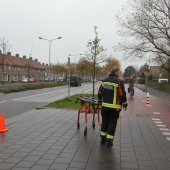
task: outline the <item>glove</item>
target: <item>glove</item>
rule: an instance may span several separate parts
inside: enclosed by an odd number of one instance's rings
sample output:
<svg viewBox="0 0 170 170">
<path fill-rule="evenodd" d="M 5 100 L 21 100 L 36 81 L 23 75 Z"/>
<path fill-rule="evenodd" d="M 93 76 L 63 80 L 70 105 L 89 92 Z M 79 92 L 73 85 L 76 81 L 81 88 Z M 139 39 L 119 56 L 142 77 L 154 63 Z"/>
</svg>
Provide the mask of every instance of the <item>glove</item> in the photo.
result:
<svg viewBox="0 0 170 170">
<path fill-rule="evenodd" d="M 127 106 L 123 106 L 124 111 L 128 110 L 127 109 Z"/>
<path fill-rule="evenodd" d="M 101 105 L 102 104 L 102 100 L 98 99 L 98 103 L 97 104 Z"/>
<path fill-rule="evenodd" d="M 123 107 L 124 111 L 128 110 L 127 109 L 128 104 L 126 103 L 122 105 L 124 106 Z"/>
</svg>

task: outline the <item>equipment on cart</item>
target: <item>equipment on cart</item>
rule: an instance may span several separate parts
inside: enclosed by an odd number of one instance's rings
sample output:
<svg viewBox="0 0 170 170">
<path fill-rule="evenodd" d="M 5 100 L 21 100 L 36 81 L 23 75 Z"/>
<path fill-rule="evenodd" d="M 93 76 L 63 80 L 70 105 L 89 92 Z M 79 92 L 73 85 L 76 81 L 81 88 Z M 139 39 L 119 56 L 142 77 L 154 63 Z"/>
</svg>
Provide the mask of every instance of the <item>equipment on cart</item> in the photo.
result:
<svg viewBox="0 0 170 170">
<path fill-rule="evenodd" d="M 95 114 L 97 114 L 98 118 L 98 122 L 100 126 L 100 115 L 101 105 L 99 101 L 98 102 L 98 98 L 87 96 L 80 96 L 78 97 L 77 98 L 80 103 L 80 106 L 78 110 L 77 127 L 79 130 L 80 126 L 80 113 L 84 113 L 85 115 L 85 126 L 84 133 L 85 137 L 87 135 L 88 119 L 88 114 L 92 114 L 93 115 L 92 126 L 94 129 L 95 127 Z"/>
</svg>

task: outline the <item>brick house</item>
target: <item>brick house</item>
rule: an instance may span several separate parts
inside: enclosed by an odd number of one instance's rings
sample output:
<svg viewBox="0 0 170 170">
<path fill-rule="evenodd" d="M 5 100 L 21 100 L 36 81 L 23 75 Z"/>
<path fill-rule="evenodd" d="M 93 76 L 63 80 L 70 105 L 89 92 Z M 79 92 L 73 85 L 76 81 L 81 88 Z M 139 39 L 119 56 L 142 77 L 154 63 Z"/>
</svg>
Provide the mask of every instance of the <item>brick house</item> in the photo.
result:
<svg viewBox="0 0 170 170">
<path fill-rule="evenodd" d="M 47 79 L 48 75 L 48 65 L 42 64 L 39 61 L 38 63 L 38 59 L 33 60 L 32 57 L 26 58 L 26 56 L 20 57 L 18 53 L 14 56 L 13 57 L 9 51 L 7 54 L 7 55 L 2 54 L 0 50 L 0 82 L 4 81 L 7 82 L 19 82 L 24 78 L 29 76 L 30 77 L 35 78 L 39 81 L 43 81 Z"/>
</svg>

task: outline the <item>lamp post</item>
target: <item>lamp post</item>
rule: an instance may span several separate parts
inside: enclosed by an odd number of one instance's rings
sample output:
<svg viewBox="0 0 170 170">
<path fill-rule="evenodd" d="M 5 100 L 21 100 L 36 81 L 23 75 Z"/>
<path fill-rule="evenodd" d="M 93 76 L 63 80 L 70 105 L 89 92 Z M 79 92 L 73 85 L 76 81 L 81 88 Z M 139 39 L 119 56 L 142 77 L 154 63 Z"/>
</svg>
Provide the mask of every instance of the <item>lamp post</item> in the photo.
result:
<svg viewBox="0 0 170 170">
<path fill-rule="evenodd" d="M 68 100 L 70 100 L 70 57 L 68 57 L 68 64 L 67 62 L 68 68 Z"/>
<path fill-rule="evenodd" d="M 76 55 L 69 54 L 70 57 L 73 56 L 75 57 L 75 77 L 77 74 L 77 68 L 76 57 L 78 56 L 82 56 L 82 54 L 74 54 Z"/>
<path fill-rule="evenodd" d="M 50 40 L 48 39 L 46 39 L 42 37 L 37 37 L 42 40 L 48 41 L 49 45 L 49 82 L 51 79 L 51 68 L 50 70 L 51 64 L 51 46 L 52 42 L 58 39 L 62 39 L 62 37 L 55 38 Z"/>
</svg>

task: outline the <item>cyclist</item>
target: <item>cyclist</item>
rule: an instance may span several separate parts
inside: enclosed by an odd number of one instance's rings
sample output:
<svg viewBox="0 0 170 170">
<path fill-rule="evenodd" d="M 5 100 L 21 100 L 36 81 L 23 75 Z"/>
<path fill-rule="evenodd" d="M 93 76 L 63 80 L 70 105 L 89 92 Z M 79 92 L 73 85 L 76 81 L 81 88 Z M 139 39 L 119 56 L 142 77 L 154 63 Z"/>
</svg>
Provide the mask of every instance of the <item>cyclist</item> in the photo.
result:
<svg viewBox="0 0 170 170">
<path fill-rule="evenodd" d="M 133 76 L 130 76 L 128 81 L 129 85 L 128 92 L 129 94 L 130 92 L 131 87 L 134 93 L 134 84 L 135 82 Z"/>
</svg>

